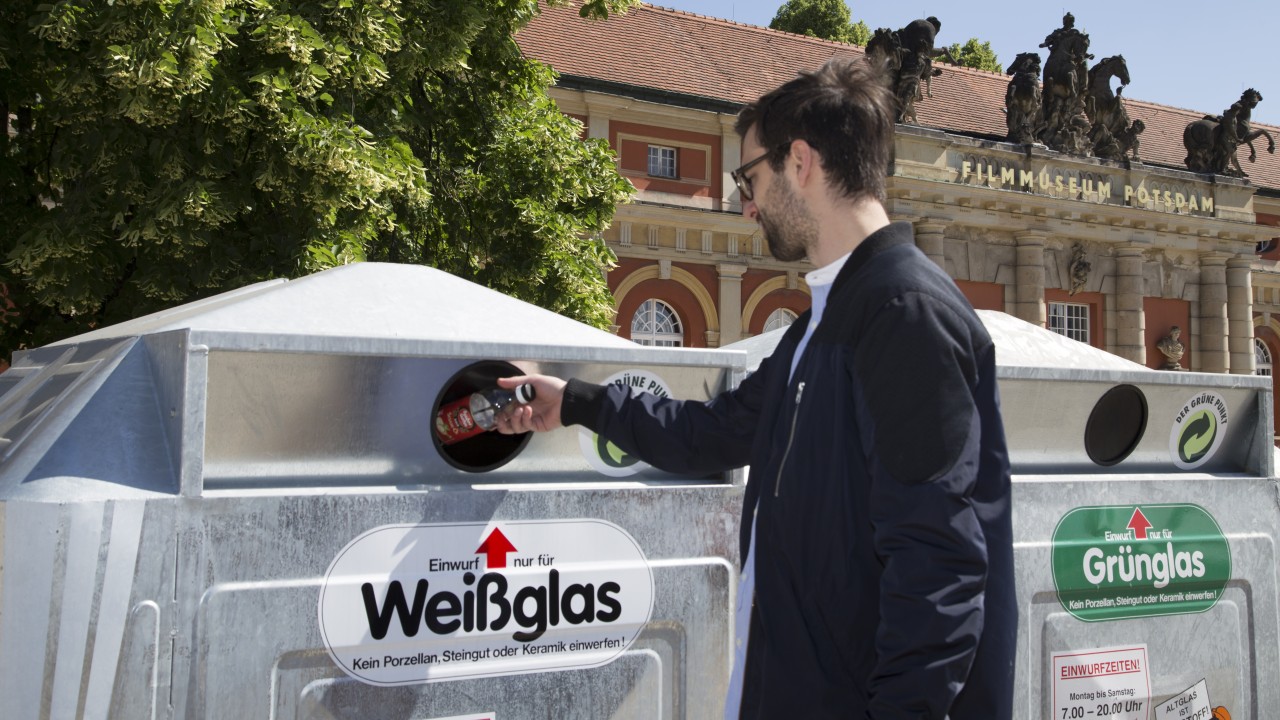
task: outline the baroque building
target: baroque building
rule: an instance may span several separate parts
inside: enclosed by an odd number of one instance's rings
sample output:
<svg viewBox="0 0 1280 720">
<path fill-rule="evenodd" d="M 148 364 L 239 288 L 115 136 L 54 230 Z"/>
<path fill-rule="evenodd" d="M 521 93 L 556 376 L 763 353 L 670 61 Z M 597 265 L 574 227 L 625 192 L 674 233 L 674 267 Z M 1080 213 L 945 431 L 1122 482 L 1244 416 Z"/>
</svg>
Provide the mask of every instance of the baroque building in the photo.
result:
<svg viewBox="0 0 1280 720">
<path fill-rule="evenodd" d="M 1237 153 L 1247 179 L 1188 172 L 1182 130 L 1206 114 L 1125 98 L 1130 117 L 1143 121 L 1139 162 L 1080 157 L 1006 141 L 1005 102 L 1010 76 L 938 63 L 941 72 L 915 107 L 917 124 L 899 124 L 886 204 L 892 219 L 914 223 L 918 247 L 947 271 L 975 307 L 1005 312 L 1155 369 L 1168 362 L 1157 346 L 1177 325 L 1185 350 L 1179 366 L 1190 371 L 1269 374 L 1280 347 L 1280 160 L 1261 147 L 1256 162 L 1248 162 L 1246 145 Z M 712 348 L 783 326 L 809 306 L 805 264 L 773 260 L 754 223 L 743 218 L 730 172 L 740 164 L 740 142 L 732 127 L 739 107 L 803 71 L 837 56 L 863 56 L 858 47 L 646 5 L 605 21 L 584 21 L 573 7 L 548 8 L 516 37 L 525 54 L 557 69 L 560 83 L 550 92 L 563 111 L 583 122 L 585 137 L 605 139 L 616 152 L 621 172 L 638 188 L 634 203 L 621 206 L 605 237 L 620 261 L 608 277 L 617 305 L 617 332 L 638 342 Z M 1027 47 L 1034 48 L 1039 30 L 1028 29 Z M 1093 48 L 1099 55 L 1120 53 L 1124 48 Z"/>
</svg>

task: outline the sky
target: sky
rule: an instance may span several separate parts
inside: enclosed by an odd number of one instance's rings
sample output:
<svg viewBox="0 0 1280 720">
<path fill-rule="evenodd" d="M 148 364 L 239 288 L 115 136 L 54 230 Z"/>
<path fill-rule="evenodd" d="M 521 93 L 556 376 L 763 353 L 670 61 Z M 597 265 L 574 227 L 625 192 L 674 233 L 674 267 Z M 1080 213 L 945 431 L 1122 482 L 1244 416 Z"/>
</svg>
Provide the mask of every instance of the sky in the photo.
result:
<svg viewBox="0 0 1280 720">
<path fill-rule="evenodd" d="M 1067 4 L 981 0 L 958 2 L 866 2 L 847 0 L 853 21 L 863 20 L 871 30 L 881 27 L 899 29 L 914 19 L 934 15 L 942 22 L 936 45 L 962 44 L 972 37 L 989 42 L 1005 68 L 1020 52 L 1038 52 L 1044 61 L 1048 53 L 1037 46 L 1060 25 L 1064 12 L 1073 13 L 1077 28 L 1088 34 L 1095 61 L 1111 55 L 1124 55 L 1132 79 L 1124 97 L 1220 115 L 1250 86 L 1263 94 L 1263 100 L 1253 112 L 1253 121 L 1280 127 L 1280 53 L 1276 49 L 1280 31 L 1280 3 L 1276 0 L 1165 0 L 1161 2 L 1080 0 Z M 655 0 L 651 4 L 767 27 L 784 0 Z"/>
</svg>

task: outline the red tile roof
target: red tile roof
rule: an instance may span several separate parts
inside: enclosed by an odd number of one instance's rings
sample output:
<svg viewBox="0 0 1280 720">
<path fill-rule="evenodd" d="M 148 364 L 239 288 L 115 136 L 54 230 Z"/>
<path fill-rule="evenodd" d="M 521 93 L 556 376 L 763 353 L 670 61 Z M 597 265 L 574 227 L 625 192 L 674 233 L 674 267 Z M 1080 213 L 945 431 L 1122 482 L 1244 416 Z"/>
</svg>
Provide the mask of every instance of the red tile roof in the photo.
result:
<svg viewBox="0 0 1280 720">
<path fill-rule="evenodd" d="M 834 56 L 862 56 L 860 47 L 649 5 L 643 5 L 602 22 L 582 19 L 573 5 L 547 8 L 515 37 L 526 55 L 550 64 L 560 74 L 738 104 L 749 102 L 794 76 L 800 70 L 815 68 Z M 932 81 L 932 97 L 917 103 L 917 118 L 922 125 L 965 134 L 1002 138 L 1006 135 L 1004 100 L 1009 76 L 936 62 L 944 72 Z M 1182 133 L 1187 123 L 1226 108 L 1198 111 L 1184 110 L 1124 97 L 1130 117 L 1146 123 L 1138 154 L 1144 163 L 1185 170 Z M 1258 150 L 1257 163 L 1247 163 L 1248 147 L 1242 146 L 1238 157 L 1251 183 L 1280 192 L 1280 155 L 1267 154 L 1265 137 L 1254 142 Z M 1280 128 L 1255 123 L 1255 127 L 1264 127 L 1279 139 Z"/>
</svg>

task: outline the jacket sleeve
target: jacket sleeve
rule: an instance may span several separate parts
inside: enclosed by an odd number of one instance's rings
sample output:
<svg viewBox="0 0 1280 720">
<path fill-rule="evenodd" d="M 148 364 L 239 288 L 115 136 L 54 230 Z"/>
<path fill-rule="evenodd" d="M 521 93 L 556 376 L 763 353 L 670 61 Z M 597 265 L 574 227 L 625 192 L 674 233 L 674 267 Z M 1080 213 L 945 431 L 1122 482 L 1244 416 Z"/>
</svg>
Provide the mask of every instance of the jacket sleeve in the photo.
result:
<svg viewBox="0 0 1280 720">
<path fill-rule="evenodd" d="M 944 718 L 964 685 L 977 650 L 984 623 L 984 597 L 988 568 L 986 539 L 970 498 L 977 481 L 981 443 L 980 416 L 976 400 L 979 355 L 994 363 L 989 339 L 976 323 L 936 297 L 910 292 L 881 307 L 866 327 L 854 356 L 854 372 L 863 397 L 858 406 L 872 483 L 869 498 L 875 550 L 883 568 L 879 591 L 880 625 L 876 635 L 877 662 L 869 686 L 869 718 Z"/>
<path fill-rule="evenodd" d="M 743 466 L 748 463 L 769 376 L 783 363 L 770 356 L 735 389 L 721 394 L 707 402 L 677 400 L 637 391 L 618 385 L 601 386 L 571 379 L 566 389 L 561 414 L 563 425 L 579 424 L 607 438 L 624 451 L 659 469 L 680 474 L 707 474 Z"/>
</svg>

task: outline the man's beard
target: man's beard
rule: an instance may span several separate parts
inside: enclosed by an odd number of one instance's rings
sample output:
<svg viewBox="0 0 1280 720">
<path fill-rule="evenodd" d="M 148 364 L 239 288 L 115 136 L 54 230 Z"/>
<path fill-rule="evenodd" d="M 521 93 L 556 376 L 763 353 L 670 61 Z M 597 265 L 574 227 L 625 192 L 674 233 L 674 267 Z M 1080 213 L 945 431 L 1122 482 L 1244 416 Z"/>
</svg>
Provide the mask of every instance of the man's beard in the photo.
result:
<svg viewBox="0 0 1280 720">
<path fill-rule="evenodd" d="M 759 221 L 772 256 L 781 261 L 792 262 L 806 258 L 808 250 L 817 241 L 817 228 L 814 219 L 797 198 L 791 186 L 784 176 L 778 175 L 770 190 L 774 198 L 774 209 L 767 212 L 758 207 Z"/>
</svg>

